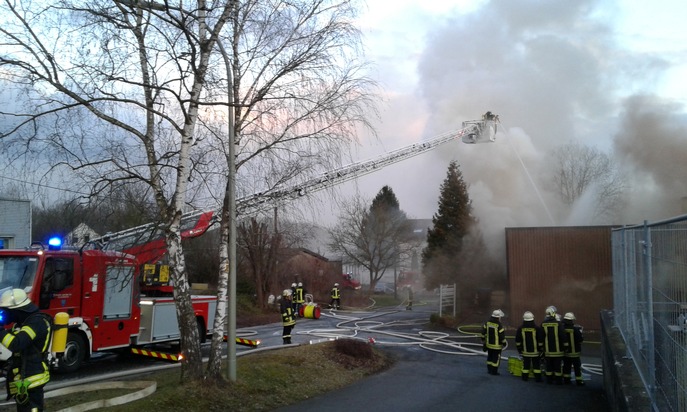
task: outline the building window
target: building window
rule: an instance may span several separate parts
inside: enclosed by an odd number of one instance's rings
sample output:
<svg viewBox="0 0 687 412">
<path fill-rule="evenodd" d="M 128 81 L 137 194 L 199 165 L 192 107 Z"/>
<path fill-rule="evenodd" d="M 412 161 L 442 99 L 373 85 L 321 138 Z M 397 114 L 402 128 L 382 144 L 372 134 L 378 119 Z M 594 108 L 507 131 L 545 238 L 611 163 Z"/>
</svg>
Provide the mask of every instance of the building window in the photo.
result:
<svg viewBox="0 0 687 412">
<path fill-rule="evenodd" d="M 0 249 L 9 249 L 13 247 L 13 238 L 11 237 L 0 237 Z"/>
</svg>

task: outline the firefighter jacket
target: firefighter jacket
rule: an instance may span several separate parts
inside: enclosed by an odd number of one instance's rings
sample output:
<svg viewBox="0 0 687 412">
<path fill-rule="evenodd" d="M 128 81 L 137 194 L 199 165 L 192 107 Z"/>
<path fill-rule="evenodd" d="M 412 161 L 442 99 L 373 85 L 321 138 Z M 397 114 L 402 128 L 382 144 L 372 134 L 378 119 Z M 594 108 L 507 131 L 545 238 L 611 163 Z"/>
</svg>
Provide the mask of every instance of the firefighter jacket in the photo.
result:
<svg viewBox="0 0 687 412">
<path fill-rule="evenodd" d="M 283 326 L 291 326 L 295 325 L 296 321 L 295 320 L 295 316 L 291 302 L 287 299 L 282 299 L 280 306 L 281 313 Z"/>
<path fill-rule="evenodd" d="M 564 320 L 564 328 L 569 344 L 568 349 L 565 356 L 570 357 L 580 357 L 581 351 L 581 346 L 583 341 L 583 337 L 580 326 L 575 326 L 572 321 L 568 322 Z"/>
<path fill-rule="evenodd" d="M 544 345 L 544 353 L 546 357 L 563 357 L 568 347 L 568 342 L 567 335 L 564 330 L 562 322 L 558 321 L 555 317 L 546 317 L 542 323 L 541 326 L 544 331 L 545 338 Z"/>
<path fill-rule="evenodd" d="M 500 350 L 505 346 L 506 342 L 505 330 L 497 317 L 490 317 L 489 321 L 485 322 L 482 329 L 482 340 L 483 344 L 487 349 Z"/>
<path fill-rule="evenodd" d="M 518 352 L 525 357 L 538 357 L 543 352 L 544 346 L 544 333 L 543 329 L 535 324 L 534 321 L 524 321 L 522 325 L 516 330 L 515 341 Z"/>
<path fill-rule="evenodd" d="M 340 291 L 338 287 L 335 287 L 331 289 L 331 298 L 334 299 L 339 299 L 340 297 Z"/>
<path fill-rule="evenodd" d="M 293 298 L 295 303 L 298 303 L 303 304 L 305 301 L 304 297 L 306 292 L 305 291 L 303 287 L 297 287 L 295 291 L 294 298 Z"/>
<path fill-rule="evenodd" d="M 10 368 L 8 375 L 9 391 L 8 396 L 12 396 L 27 389 L 32 389 L 46 384 L 50 378 L 49 369 L 46 358 L 50 341 L 51 323 L 49 316 L 36 312 L 31 314 L 21 323 L 16 323 L 12 330 L 6 330 L 0 331 L 0 343 L 11 351 Z"/>
</svg>

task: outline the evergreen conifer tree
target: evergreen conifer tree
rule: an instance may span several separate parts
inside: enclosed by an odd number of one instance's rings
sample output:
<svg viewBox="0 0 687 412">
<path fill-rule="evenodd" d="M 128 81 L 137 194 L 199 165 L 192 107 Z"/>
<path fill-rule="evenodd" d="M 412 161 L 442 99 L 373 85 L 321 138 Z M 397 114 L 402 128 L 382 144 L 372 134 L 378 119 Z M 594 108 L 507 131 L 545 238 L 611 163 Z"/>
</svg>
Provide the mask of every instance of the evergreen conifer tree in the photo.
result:
<svg viewBox="0 0 687 412">
<path fill-rule="evenodd" d="M 437 212 L 433 217 L 433 227 L 428 230 L 427 237 L 427 244 L 422 253 L 422 264 L 425 277 L 425 289 L 430 290 L 436 288 L 442 284 L 461 283 L 461 260 L 463 245 L 463 239 L 468 236 L 472 227 L 477 222 L 471 213 L 472 208 L 468 193 L 468 187 L 464 180 L 456 161 L 452 161 L 449 165 L 446 177 L 441 186 Z"/>
</svg>

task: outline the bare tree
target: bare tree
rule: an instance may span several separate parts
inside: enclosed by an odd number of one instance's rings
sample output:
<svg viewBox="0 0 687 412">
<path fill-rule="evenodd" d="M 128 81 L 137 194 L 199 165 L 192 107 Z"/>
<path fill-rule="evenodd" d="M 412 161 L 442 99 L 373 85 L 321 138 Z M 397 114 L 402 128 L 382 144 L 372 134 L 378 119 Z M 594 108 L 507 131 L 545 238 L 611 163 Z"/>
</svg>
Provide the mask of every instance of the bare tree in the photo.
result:
<svg viewBox="0 0 687 412">
<path fill-rule="evenodd" d="M 45 6 L 7 0 L 2 3 L 0 31 L 3 45 L 0 61 L 5 76 L 15 87 L 26 91 L 28 108 L 3 112 L 2 140 L 12 136 L 19 148 L 34 148 L 37 158 L 50 162 L 52 172 L 66 171 L 80 177 L 94 196 L 123 180 L 140 180 L 146 182 L 152 190 L 167 243 L 184 356 L 181 375 L 193 379 L 201 379 L 203 374 L 198 332 L 181 245 L 180 227 L 195 166 L 203 163 L 203 152 L 194 149 L 199 142 L 197 129 L 201 106 L 205 99 L 210 60 L 219 34 L 228 20 L 232 2 L 216 5 L 199 0 L 192 9 L 186 10 L 167 2 L 158 4 L 131 0 L 58 1 Z"/>
<path fill-rule="evenodd" d="M 217 72 L 219 82 L 213 90 L 217 104 L 226 102 L 234 107 L 232 119 L 234 142 L 228 141 L 225 133 L 214 134 L 220 141 L 215 146 L 224 150 L 218 158 L 223 158 L 227 167 L 221 168 L 235 174 L 239 197 L 254 193 L 265 199 L 279 204 L 287 200 L 279 197 L 280 189 L 289 184 L 297 183 L 338 165 L 350 144 L 355 141 L 357 127 L 368 126 L 369 115 L 374 112 L 371 97 L 374 84 L 361 73 L 365 65 L 360 60 L 360 33 L 351 23 L 357 12 L 354 0 L 300 0 L 280 1 L 248 0 L 234 3 L 231 27 L 220 35 L 220 45 L 227 73 Z M 220 264 L 218 295 L 220 299 L 226 295 L 229 273 L 229 250 L 230 224 L 236 217 L 229 212 L 231 193 L 228 178 L 224 175 L 216 175 L 217 186 L 225 188 L 222 201 Z M 213 339 L 207 375 L 219 375 L 221 349 L 218 339 Z M 215 335 L 220 329 L 222 316 L 216 316 Z M 230 154 L 229 145 L 233 145 L 237 152 L 235 159 Z M 229 87 L 231 94 L 227 97 L 225 92 Z"/>
<path fill-rule="evenodd" d="M 257 192 L 267 198 L 282 185 L 328 169 L 343 159 L 342 152 L 354 139 L 357 128 L 374 110 L 369 91 L 374 84 L 361 74 L 360 34 L 351 23 L 357 11 L 352 0 L 177 2 L 125 0 L 80 2 L 63 0 L 40 9 L 5 0 L 0 16 L 3 47 L 0 60 L 13 91 L 26 97 L 26 107 L 3 108 L 1 114 L 6 122 L 0 134 L 10 159 L 40 162 L 50 166 L 51 176 L 61 174 L 81 179 L 80 185 L 95 195 L 107 192 L 107 188 L 126 180 L 140 180 L 150 184 L 166 236 L 178 305 L 184 360 L 182 374 L 194 379 L 202 375 L 196 325 L 192 310 L 179 229 L 183 211 L 191 207 L 191 201 L 206 196 L 212 208 L 222 204 L 219 257 L 218 302 L 207 377 L 220 377 L 220 348 L 227 317 L 229 259 L 228 244 L 230 223 L 237 217 L 229 214 L 229 176 L 237 178 L 239 196 Z M 215 112 L 235 108 L 231 117 L 235 141 L 227 139 Z M 238 149 L 236 158 L 230 155 L 231 147 Z M 222 194 L 214 193 L 216 187 L 225 188 Z"/>
<path fill-rule="evenodd" d="M 334 251 L 340 253 L 352 262 L 366 268 L 369 273 L 370 292 L 388 269 L 395 267 L 402 256 L 411 253 L 417 245 L 411 244 L 411 231 L 406 216 L 400 209 L 368 206 L 362 198 L 356 197 L 342 205 L 342 212 L 336 225 L 330 232 L 331 239 L 330 248 Z"/>
<path fill-rule="evenodd" d="M 586 193 L 593 197 L 592 220 L 608 220 L 617 209 L 622 197 L 626 183 L 618 168 L 609 155 L 596 148 L 582 145 L 577 143 L 570 143 L 560 147 L 553 151 L 553 158 L 555 162 L 555 172 L 552 179 L 552 184 L 559 194 L 562 201 L 567 205 L 571 206 Z"/>
</svg>

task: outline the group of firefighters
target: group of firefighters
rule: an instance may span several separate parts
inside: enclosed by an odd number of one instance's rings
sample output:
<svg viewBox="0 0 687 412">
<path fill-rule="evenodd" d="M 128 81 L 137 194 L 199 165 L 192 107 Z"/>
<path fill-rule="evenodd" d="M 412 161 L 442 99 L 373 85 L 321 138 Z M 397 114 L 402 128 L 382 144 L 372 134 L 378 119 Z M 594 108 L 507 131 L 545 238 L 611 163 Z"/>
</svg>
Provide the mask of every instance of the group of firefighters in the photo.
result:
<svg viewBox="0 0 687 412">
<path fill-rule="evenodd" d="M 305 297 L 307 293 L 301 282 L 291 284 L 291 289 L 284 289 L 282 293 L 282 297 L 280 305 L 280 311 L 282 318 L 283 331 L 282 336 L 283 340 L 283 344 L 291 344 L 291 332 L 296 323 L 296 318 L 302 316 L 301 309 L 305 303 Z M 341 295 L 338 283 L 334 283 L 333 287 L 330 291 L 331 301 L 329 306 L 333 309 L 340 309 L 340 301 Z"/>
<path fill-rule="evenodd" d="M 516 332 L 515 341 L 518 352 L 522 357 L 522 380 L 527 381 L 531 371 L 536 381 L 541 382 L 543 370 L 548 384 L 570 384 L 574 370 L 575 383 L 579 386 L 584 385 L 581 369 L 581 346 L 583 339 L 581 327 L 575 324 L 576 317 L 571 311 L 564 314 L 562 321 L 555 306 L 550 306 L 546 309 L 545 318 L 540 326 L 536 325 L 533 313 L 527 310 L 523 315 L 523 322 Z M 482 337 L 483 349 L 487 354 L 487 369 L 489 374 L 499 375 L 498 369 L 501 357 L 501 353 L 506 344 L 505 329 L 500 320 L 506 315 L 498 309 L 493 311 L 488 321 L 482 325 Z"/>
</svg>

